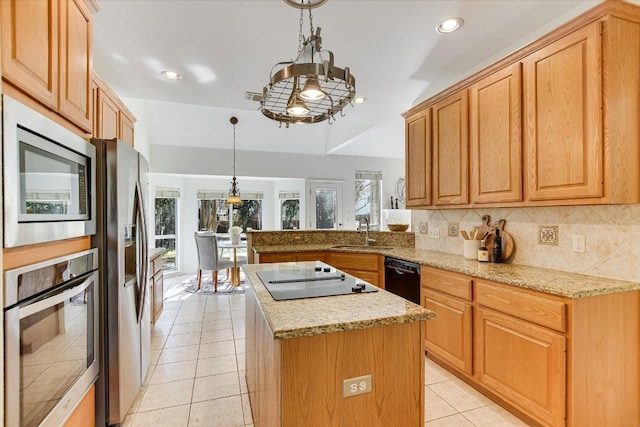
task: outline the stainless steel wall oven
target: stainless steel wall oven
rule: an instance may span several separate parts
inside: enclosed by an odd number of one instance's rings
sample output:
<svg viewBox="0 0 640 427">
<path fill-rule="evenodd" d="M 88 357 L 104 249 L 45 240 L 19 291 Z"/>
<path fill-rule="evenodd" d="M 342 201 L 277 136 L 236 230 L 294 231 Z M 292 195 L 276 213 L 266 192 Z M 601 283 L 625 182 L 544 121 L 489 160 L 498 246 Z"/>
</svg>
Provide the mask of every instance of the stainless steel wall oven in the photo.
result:
<svg viewBox="0 0 640 427">
<path fill-rule="evenodd" d="M 95 212 L 95 147 L 80 137 L 37 112 L 4 94 L 3 102 L 4 228 L 4 246 L 11 247 L 95 234 L 96 225 Z"/>
<path fill-rule="evenodd" d="M 85 251 L 5 272 L 4 314 L 5 318 L 5 426 L 61 426 L 98 376 L 98 249 Z"/>
</svg>

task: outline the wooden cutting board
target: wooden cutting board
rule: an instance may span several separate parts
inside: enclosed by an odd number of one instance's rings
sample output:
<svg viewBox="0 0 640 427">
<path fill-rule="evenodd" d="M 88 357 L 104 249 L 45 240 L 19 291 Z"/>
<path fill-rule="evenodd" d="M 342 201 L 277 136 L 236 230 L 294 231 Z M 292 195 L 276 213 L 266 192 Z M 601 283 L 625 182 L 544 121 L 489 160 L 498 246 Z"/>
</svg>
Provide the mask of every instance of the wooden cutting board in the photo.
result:
<svg viewBox="0 0 640 427">
<path fill-rule="evenodd" d="M 502 245 L 502 262 L 507 262 L 512 255 L 515 248 L 515 244 L 512 236 L 508 233 L 500 229 L 500 234 Z M 485 240 L 485 245 L 491 254 L 492 247 L 496 229 L 491 230 Z"/>
</svg>

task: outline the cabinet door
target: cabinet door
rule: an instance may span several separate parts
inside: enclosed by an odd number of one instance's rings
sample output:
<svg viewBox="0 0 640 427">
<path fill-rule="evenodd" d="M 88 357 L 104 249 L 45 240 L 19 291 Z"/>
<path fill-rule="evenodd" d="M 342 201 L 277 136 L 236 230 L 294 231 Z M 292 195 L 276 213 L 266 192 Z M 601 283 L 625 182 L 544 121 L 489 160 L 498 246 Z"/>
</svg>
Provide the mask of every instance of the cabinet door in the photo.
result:
<svg viewBox="0 0 640 427">
<path fill-rule="evenodd" d="M 566 340 L 564 336 L 533 324 L 481 308 L 477 308 L 476 333 L 475 364 L 479 382 L 490 390 L 511 403 L 527 414 L 547 425 L 564 427 L 566 383 Z"/>
<path fill-rule="evenodd" d="M 522 155 L 521 110 L 522 101 L 521 86 L 521 63 L 512 66 L 499 71 L 483 79 L 469 88 L 470 124 L 471 192 L 472 203 L 522 202 Z"/>
<path fill-rule="evenodd" d="M 534 201 L 589 198 L 603 197 L 603 163 L 602 90 L 601 34 L 600 23 L 595 23 L 574 32 L 525 58 L 524 62 L 525 130 L 526 162 L 528 199 Z"/>
<path fill-rule="evenodd" d="M 406 136 L 406 207 L 415 207 L 431 205 L 431 109 L 429 108 L 407 119 L 405 132 Z"/>
<path fill-rule="evenodd" d="M 92 61 L 92 22 L 91 15 L 82 0 L 60 1 L 60 45 L 59 68 L 60 72 L 59 89 L 59 109 L 60 113 L 84 130 L 91 132 L 90 107 L 91 101 L 90 92 Z"/>
<path fill-rule="evenodd" d="M 380 255 L 360 253 L 341 253 L 335 252 L 328 254 L 328 263 L 337 268 L 343 270 L 348 269 L 357 270 L 372 271 L 378 273 L 379 271 L 379 261 Z"/>
<path fill-rule="evenodd" d="M 161 269 L 160 271 L 154 274 L 152 285 L 153 283 L 152 296 L 152 323 L 155 323 L 159 318 L 162 312 L 163 308 L 163 274 Z"/>
<path fill-rule="evenodd" d="M 425 346 L 427 350 L 457 369 L 469 375 L 473 375 L 472 358 L 472 308 L 471 304 L 427 289 L 422 287 L 422 306 L 436 313 L 436 317 L 426 322 L 425 335 Z"/>
<path fill-rule="evenodd" d="M 31 1 L 15 0 L 0 0 L 2 47 L 2 78 L 10 82 L 17 87 L 50 108 L 55 110 L 57 106 L 58 76 L 58 1 L 54 0 Z"/>
<path fill-rule="evenodd" d="M 120 126 L 119 133 L 118 137 L 124 142 L 130 146 L 134 148 L 134 122 L 126 115 L 121 112 L 119 113 L 120 119 Z"/>
<path fill-rule="evenodd" d="M 119 109 L 113 100 L 107 96 L 105 92 L 99 89 L 98 88 L 97 97 L 97 111 L 96 115 L 97 117 L 96 138 L 111 139 L 118 137 L 118 121 Z"/>
<path fill-rule="evenodd" d="M 468 190 L 468 100 L 466 88 L 438 102 L 433 108 L 433 197 L 435 205 L 465 205 L 469 203 Z"/>
</svg>

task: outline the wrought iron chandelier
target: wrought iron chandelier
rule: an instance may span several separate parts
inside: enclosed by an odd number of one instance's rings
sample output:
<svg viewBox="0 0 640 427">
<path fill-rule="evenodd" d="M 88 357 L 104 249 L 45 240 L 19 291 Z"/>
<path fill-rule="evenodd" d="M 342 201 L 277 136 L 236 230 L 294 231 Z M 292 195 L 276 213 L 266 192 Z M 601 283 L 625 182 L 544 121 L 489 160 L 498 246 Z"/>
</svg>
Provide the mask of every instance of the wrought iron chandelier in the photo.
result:
<svg viewBox="0 0 640 427">
<path fill-rule="evenodd" d="M 344 117 L 343 108 L 355 98 L 356 83 L 355 78 L 350 72 L 349 67 L 339 68 L 334 65 L 334 55 L 330 50 L 322 50 L 321 27 L 314 28 L 311 10 L 324 4 L 329 0 L 284 0 L 288 5 L 300 9 L 298 52 L 296 60 L 276 63 L 271 71 L 269 83 L 264 87 L 260 110 L 265 116 L 288 126 L 292 123 L 315 123 L 328 120 L 330 124 L 334 122 L 337 113 Z M 308 10 L 310 33 L 308 37 L 303 36 L 304 10 Z"/>
<path fill-rule="evenodd" d="M 239 189 L 237 185 L 236 173 L 235 169 L 236 161 L 236 136 L 235 127 L 239 120 L 234 116 L 230 118 L 230 122 L 233 126 L 233 175 L 230 188 L 229 195 L 224 204 L 233 205 L 238 205 L 242 204 L 242 199 L 241 201 Z"/>
</svg>

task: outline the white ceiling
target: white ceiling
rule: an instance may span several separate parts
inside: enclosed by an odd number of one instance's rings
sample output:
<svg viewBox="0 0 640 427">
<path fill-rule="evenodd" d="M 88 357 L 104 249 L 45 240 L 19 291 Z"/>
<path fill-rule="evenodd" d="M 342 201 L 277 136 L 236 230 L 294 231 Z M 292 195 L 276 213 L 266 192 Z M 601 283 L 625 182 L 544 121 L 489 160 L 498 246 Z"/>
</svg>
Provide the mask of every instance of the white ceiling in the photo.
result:
<svg viewBox="0 0 640 427">
<path fill-rule="evenodd" d="M 239 116 L 237 145 L 239 150 L 272 151 L 288 153 L 358 155 L 394 158 L 404 158 L 404 121 L 400 114 L 412 106 L 565 22 L 596 4 L 600 0 L 412 0 L 332 0 L 313 11 L 314 25 L 322 28 L 323 47 L 333 51 L 337 67 L 349 66 L 357 81 L 357 93 L 369 99 L 366 104 L 347 108 L 334 124 L 299 125 L 286 129 L 258 112 L 259 103 L 244 100 L 245 91 L 261 92 L 275 63 L 292 59 L 297 53 L 299 11 L 278 0 L 100 0 L 101 9 L 94 17 L 94 68 L 127 103 L 139 119 L 137 127 L 151 144 L 220 148 L 231 148 L 231 115 Z M 439 21 L 450 16 L 460 16 L 466 22 L 460 31 L 442 36 L 434 30 Z M 162 79 L 159 72 L 166 69 L 179 71 L 184 77 L 178 83 Z M 304 34 L 308 36 L 308 22 L 305 14 Z"/>
</svg>

